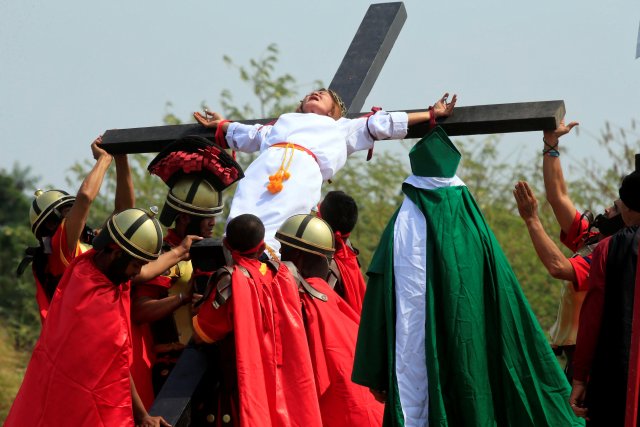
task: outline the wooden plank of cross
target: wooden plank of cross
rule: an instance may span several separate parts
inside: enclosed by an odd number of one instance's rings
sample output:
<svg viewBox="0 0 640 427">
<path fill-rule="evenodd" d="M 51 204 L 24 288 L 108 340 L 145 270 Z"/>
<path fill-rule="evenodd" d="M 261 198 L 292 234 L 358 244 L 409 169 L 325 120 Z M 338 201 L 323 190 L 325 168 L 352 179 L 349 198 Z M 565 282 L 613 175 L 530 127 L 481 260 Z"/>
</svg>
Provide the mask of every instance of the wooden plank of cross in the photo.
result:
<svg viewBox="0 0 640 427">
<path fill-rule="evenodd" d="M 368 113 L 360 111 L 388 56 L 406 19 L 407 14 L 403 2 L 371 4 L 352 42 L 329 87 L 341 95 L 348 111 L 347 118 L 356 118 Z M 491 134 L 555 129 L 565 113 L 564 101 L 559 100 L 530 102 L 457 107 L 453 116 L 446 118 L 439 118 L 438 122 L 450 136 L 481 134 Z M 214 131 L 197 124 L 184 124 L 163 126 L 110 130 L 104 133 L 102 146 L 109 152 L 115 154 L 158 152 L 167 144 L 179 138 L 189 135 L 199 135 L 214 141 Z M 420 138 L 428 132 L 428 123 L 409 127 L 407 138 Z M 246 124 L 264 124 L 274 121 L 276 118 L 260 118 L 242 121 Z M 404 110 L 408 112 L 419 110 Z"/>
</svg>

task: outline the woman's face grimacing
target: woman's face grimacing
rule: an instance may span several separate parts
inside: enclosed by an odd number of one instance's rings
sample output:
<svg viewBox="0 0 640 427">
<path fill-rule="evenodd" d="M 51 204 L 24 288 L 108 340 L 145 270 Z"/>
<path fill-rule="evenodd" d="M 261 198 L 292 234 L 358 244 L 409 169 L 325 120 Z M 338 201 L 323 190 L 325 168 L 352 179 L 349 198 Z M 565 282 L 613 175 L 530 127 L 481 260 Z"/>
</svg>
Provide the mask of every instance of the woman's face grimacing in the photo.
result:
<svg viewBox="0 0 640 427">
<path fill-rule="evenodd" d="M 301 111 L 305 113 L 314 113 L 319 115 L 332 116 L 335 109 L 335 103 L 330 93 L 325 90 L 320 91 L 314 91 L 304 97 L 302 101 Z"/>
</svg>

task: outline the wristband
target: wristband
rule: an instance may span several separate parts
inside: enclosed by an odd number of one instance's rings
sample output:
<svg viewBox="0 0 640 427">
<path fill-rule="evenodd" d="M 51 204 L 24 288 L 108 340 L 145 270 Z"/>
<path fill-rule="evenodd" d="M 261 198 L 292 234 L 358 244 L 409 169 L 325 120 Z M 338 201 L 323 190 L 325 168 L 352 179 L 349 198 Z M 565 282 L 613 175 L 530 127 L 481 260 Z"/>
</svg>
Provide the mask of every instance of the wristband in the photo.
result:
<svg viewBox="0 0 640 427">
<path fill-rule="evenodd" d="M 543 148 L 542 152 L 543 156 L 547 155 L 551 157 L 559 157 L 560 153 L 557 149 L 558 145 L 558 141 L 555 145 L 551 145 L 543 138 L 543 143 L 545 144 L 545 148 Z"/>
<path fill-rule="evenodd" d="M 232 121 L 228 120 L 221 120 L 216 127 L 216 129 L 214 137 L 215 143 L 221 147 L 226 149 L 229 148 L 225 138 L 225 132 L 223 128 L 223 125 Z"/>
<path fill-rule="evenodd" d="M 433 106 L 427 107 L 430 114 L 429 123 L 429 128 L 430 130 L 434 128 L 436 125 L 436 117 L 435 110 Z"/>
</svg>

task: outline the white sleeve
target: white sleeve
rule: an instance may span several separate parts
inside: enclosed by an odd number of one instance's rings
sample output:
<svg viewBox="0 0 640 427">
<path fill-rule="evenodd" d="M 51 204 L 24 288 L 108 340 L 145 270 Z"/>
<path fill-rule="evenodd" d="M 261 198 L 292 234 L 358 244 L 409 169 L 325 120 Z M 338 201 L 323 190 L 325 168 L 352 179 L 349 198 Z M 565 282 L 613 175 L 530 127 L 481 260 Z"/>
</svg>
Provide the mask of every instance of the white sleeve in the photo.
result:
<svg viewBox="0 0 640 427">
<path fill-rule="evenodd" d="M 230 149 L 237 151 L 249 153 L 259 151 L 262 143 L 265 138 L 269 133 L 272 127 L 271 125 L 247 125 L 236 122 L 232 122 L 227 129 L 225 138 Z"/>
<path fill-rule="evenodd" d="M 372 149 L 375 140 L 396 139 L 401 139 L 405 137 L 408 131 L 408 117 L 406 112 L 393 112 L 379 111 L 369 117 L 366 117 L 345 121 L 345 125 L 348 127 L 347 138 L 347 153 L 349 155 L 357 151 Z"/>
</svg>

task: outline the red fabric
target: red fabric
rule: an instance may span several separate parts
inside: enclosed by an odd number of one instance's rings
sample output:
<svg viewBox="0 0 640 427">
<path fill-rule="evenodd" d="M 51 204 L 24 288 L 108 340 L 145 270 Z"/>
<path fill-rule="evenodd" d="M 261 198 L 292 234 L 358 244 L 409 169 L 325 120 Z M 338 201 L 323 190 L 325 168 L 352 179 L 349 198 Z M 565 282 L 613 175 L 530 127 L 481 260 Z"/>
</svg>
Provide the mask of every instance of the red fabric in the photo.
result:
<svg viewBox="0 0 640 427">
<path fill-rule="evenodd" d="M 194 330 L 203 332 L 211 340 L 221 339 L 231 326 L 228 321 L 232 319 L 235 337 L 239 398 L 239 417 L 241 426 L 293 426 L 310 427 L 322 425 L 302 316 L 299 292 L 290 272 L 281 264 L 275 276 L 270 270 L 263 275 L 260 271 L 261 263 L 256 260 L 238 257 L 236 263 L 246 268 L 252 276 L 250 280 L 236 266 L 232 278 L 232 296 L 228 303 L 230 313 L 213 308 L 210 300 L 204 303 L 194 321 Z"/>
<path fill-rule="evenodd" d="M 318 162 L 318 160 L 315 154 L 305 147 L 304 147 L 300 145 L 288 142 L 282 142 L 271 145 L 271 147 L 280 148 L 285 148 L 288 146 L 293 147 L 293 148 L 306 153 L 311 156 L 314 160 L 314 161 Z"/>
<path fill-rule="evenodd" d="M 433 106 L 429 106 L 431 107 L 428 107 L 428 112 L 430 113 L 429 124 L 429 130 L 432 130 L 436 125 L 436 117 L 435 110 Z"/>
<path fill-rule="evenodd" d="M 149 324 L 140 324 L 132 323 L 131 335 L 132 345 L 132 357 L 131 374 L 138 394 L 144 406 L 148 411 L 151 407 L 155 399 L 152 378 L 152 367 L 155 362 L 155 354 L 152 347 L 149 347 L 153 342 L 151 331 Z"/>
<path fill-rule="evenodd" d="M 38 305 L 41 322 L 43 324 L 48 312 L 50 304 L 46 294 L 42 285 L 38 279 L 36 272 L 33 269 L 33 276 L 35 281 L 36 287 L 36 291 L 35 298 L 36 296 L 36 301 Z"/>
<path fill-rule="evenodd" d="M 135 384 L 138 393 L 146 409 L 150 408 L 155 398 L 152 379 L 152 367 L 155 362 L 155 356 L 153 338 L 149 324 L 136 324 L 135 321 L 132 325 L 132 359 L 131 374 Z M 155 299 L 160 299 L 166 296 L 166 292 L 172 285 L 171 278 L 164 276 L 158 276 L 142 284 L 135 285 L 133 289 L 133 300 L 143 296 Z M 167 244 L 172 247 L 179 245 L 182 240 L 177 234 L 174 229 L 169 229 L 163 240 Z"/>
<path fill-rule="evenodd" d="M 176 229 L 169 229 L 167 230 L 167 234 L 164 238 L 163 241 L 172 248 L 179 246 L 182 242 L 183 238 L 179 236 L 175 230 Z"/>
<path fill-rule="evenodd" d="M 61 277 L 69 264 L 75 257 L 81 253 L 81 245 L 77 242 L 75 252 L 69 253 L 66 236 L 66 220 L 63 219 L 51 239 L 51 244 L 52 252 L 47 259 L 47 273 L 56 277 Z M 34 271 L 34 277 L 36 284 L 36 297 L 42 324 L 47 316 L 50 304 L 46 294 Z"/>
<path fill-rule="evenodd" d="M 149 168 L 149 172 L 160 177 L 166 184 L 176 172 L 181 171 L 187 174 L 204 171 L 208 171 L 214 174 L 220 181 L 223 185 L 228 186 L 237 180 L 239 175 L 237 167 L 226 165 L 220 161 L 220 152 L 223 150 L 217 146 L 210 146 L 206 148 L 199 149 L 195 152 L 175 151 L 170 153 Z"/>
<path fill-rule="evenodd" d="M 599 243 L 593 253 L 593 257 L 590 272 L 589 287 L 581 309 L 576 348 L 574 356 L 574 374 L 573 378 L 582 381 L 586 381 L 590 373 L 602 321 L 602 316 L 603 310 L 607 259 L 610 240 L 609 236 Z"/>
<path fill-rule="evenodd" d="M 640 357 L 639 353 L 640 347 L 640 292 L 635 291 L 634 294 L 633 313 L 631 342 L 629 360 L 629 366 L 627 392 L 627 397 L 626 402 L 633 402 L 626 405 L 625 420 L 625 427 L 636 427 L 638 419 L 638 400 L 640 392 Z M 640 257 L 638 258 L 636 266 L 635 289 L 640 289 Z"/>
<path fill-rule="evenodd" d="M 324 302 L 305 293 L 302 297 L 308 341 L 316 376 L 323 425 L 332 427 L 349 426 L 380 426 L 382 422 L 384 406 L 375 400 L 367 388 L 353 383 L 351 379 L 359 321 L 359 317 L 347 303 L 334 292 L 324 280 L 317 278 L 308 278 L 307 281 L 316 289 L 328 296 L 328 301 Z"/>
<path fill-rule="evenodd" d="M 339 233 L 335 233 L 335 239 L 336 249 L 334 257 L 342 279 L 344 290 L 344 294 L 343 298 L 347 303 L 356 313 L 359 317 L 361 313 L 363 301 L 366 289 L 366 284 L 361 272 L 356 252 L 346 243 L 346 239 Z"/>
<path fill-rule="evenodd" d="M 48 270 L 50 274 L 57 277 L 61 277 L 69 264 L 75 257 L 81 253 L 80 245 L 77 241 L 75 249 L 73 252 L 69 252 L 66 233 L 66 221 L 64 218 L 51 239 L 52 252 L 49 257 L 48 262 Z"/>
<path fill-rule="evenodd" d="M 131 392 L 129 374 L 130 339 L 129 306 L 129 282 L 116 286 L 92 263 L 95 252 L 91 250 L 75 259 L 61 280 L 53 298 L 40 338 L 35 348 L 21 387 L 5 423 L 5 427 L 42 426 L 133 426 Z"/>
<path fill-rule="evenodd" d="M 560 239 L 563 244 L 573 252 L 577 252 L 583 245 L 585 239 L 588 235 L 589 222 L 584 218 L 581 219 L 581 213 L 576 210 L 575 216 L 570 228 L 569 232 L 565 234 L 561 229 Z"/>
<path fill-rule="evenodd" d="M 370 117 L 378 111 L 382 110 L 382 108 L 380 107 L 375 106 L 371 108 L 371 112 L 366 114 L 361 117 L 367 117 L 367 121 L 366 124 L 369 134 L 374 141 L 375 139 L 369 130 L 368 123 L 368 118 Z M 367 162 L 371 160 L 373 156 L 374 147 L 373 146 L 368 150 L 366 160 Z"/>
<path fill-rule="evenodd" d="M 589 284 L 589 275 L 591 267 L 592 257 L 593 253 L 586 256 L 576 255 L 568 259 L 574 270 L 575 276 L 575 281 L 573 281 L 574 289 L 577 291 L 584 291 L 588 290 Z"/>
<path fill-rule="evenodd" d="M 221 147 L 228 149 L 229 147 L 226 141 L 224 128 L 224 124 L 228 123 L 232 123 L 231 122 L 230 120 L 221 120 L 216 127 L 216 130 L 214 136 L 215 142 Z"/>
</svg>

